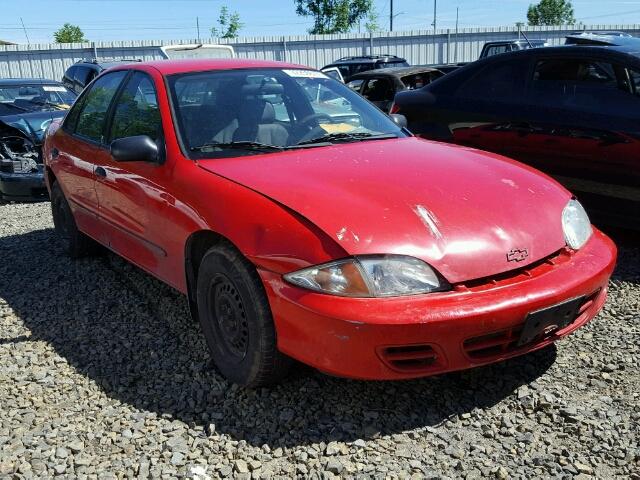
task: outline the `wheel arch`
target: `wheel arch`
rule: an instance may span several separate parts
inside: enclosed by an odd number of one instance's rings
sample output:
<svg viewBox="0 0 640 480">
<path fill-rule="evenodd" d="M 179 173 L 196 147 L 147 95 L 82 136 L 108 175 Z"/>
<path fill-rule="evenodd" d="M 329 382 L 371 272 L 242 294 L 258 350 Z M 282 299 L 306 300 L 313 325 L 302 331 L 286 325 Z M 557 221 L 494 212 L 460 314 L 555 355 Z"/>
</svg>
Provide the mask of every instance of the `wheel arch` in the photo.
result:
<svg viewBox="0 0 640 480">
<path fill-rule="evenodd" d="M 210 248 L 216 245 L 225 244 L 240 252 L 237 246 L 226 237 L 218 232 L 204 229 L 193 232 L 187 239 L 185 243 L 184 260 L 188 302 L 191 316 L 194 321 L 198 322 L 198 315 L 196 293 L 197 295 L 196 287 L 198 275 L 198 271 L 203 257 Z"/>
</svg>

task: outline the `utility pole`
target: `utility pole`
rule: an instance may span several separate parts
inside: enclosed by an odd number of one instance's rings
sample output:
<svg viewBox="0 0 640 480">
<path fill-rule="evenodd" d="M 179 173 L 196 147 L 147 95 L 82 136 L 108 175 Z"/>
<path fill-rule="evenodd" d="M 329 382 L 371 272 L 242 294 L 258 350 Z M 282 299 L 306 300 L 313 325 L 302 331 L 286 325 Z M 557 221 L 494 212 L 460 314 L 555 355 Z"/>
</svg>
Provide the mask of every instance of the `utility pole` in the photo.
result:
<svg viewBox="0 0 640 480">
<path fill-rule="evenodd" d="M 456 13 L 455 34 L 455 46 L 454 59 L 454 63 L 458 63 L 458 35 L 459 15 L 459 7 L 457 7 L 456 9 Z"/>
<path fill-rule="evenodd" d="M 390 31 L 393 31 L 393 21 L 394 17 L 393 8 L 393 0 L 390 0 L 390 17 L 389 19 Z"/>
<path fill-rule="evenodd" d="M 437 23 L 437 0 L 434 0 L 434 7 L 433 22 L 434 34 L 436 33 Z"/>
<path fill-rule="evenodd" d="M 197 15 L 196 19 L 197 37 L 198 43 L 200 43 L 200 33 L 199 22 L 199 18 Z"/>
<path fill-rule="evenodd" d="M 20 18 L 22 25 L 25 36 L 27 40 L 27 44 L 30 45 L 30 41 L 25 25 L 23 20 L 21 16 Z"/>
</svg>

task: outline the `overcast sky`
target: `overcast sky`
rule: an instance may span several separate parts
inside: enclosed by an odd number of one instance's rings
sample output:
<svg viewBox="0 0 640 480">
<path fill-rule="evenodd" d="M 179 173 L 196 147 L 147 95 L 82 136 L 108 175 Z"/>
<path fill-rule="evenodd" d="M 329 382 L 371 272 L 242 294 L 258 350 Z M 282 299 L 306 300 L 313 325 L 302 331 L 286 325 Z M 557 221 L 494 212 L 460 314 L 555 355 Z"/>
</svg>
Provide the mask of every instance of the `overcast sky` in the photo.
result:
<svg viewBox="0 0 640 480">
<path fill-rule="evenodd" d="M 239 12 L 244 25 L 240 35 L 248 36 L 305 34 L 313 21 L 296 15 L 293 0 L 239 0 L 233 1 L 205 0 L 0 0 L 0 39 L 26 44 L 26 37 L 21 25 L 21 17 L 31 42 L 49 43 L 53 41 L 53 32 L 66 22 L 79 25 L 89 40 L 170 39 L 196 39 L 196 18 L 199 17 L 202 38 L 206 37 L 218 14 L 221 5 L 226 4 L 233 11 Z M 439 28 L 451 28 L 455 26 L 456 6 L 460 11 L 459 27 L 510 25 L 526 20 L 526 10 L 531 0 L 439 0 L 437 22 Z M 576 19 L 589 24 L 629 24 L 640 23 L 640 0 L 573 0 Z M 430 28 L 433 19 L 433 0 L 394 0 L 395 30 Z M 375 0 L 376 9 L 380 15 L 380 25 L 388 28 L 389 0 Z"/>
</svg>

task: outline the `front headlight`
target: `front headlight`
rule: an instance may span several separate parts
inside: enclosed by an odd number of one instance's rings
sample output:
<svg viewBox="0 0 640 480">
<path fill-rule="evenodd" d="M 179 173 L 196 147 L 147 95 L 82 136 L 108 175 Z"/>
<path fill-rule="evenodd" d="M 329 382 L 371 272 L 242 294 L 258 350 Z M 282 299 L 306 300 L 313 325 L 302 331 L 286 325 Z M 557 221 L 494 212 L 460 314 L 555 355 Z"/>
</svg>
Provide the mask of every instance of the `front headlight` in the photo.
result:
<svg viewBox="0 0 640 480">
<path fill-rule="evenodd" d="M 580 203 L 576 199 L 571 199 L 562 212 L 562 223 L 565 240 L 568 246 L 576 250 L 582 247 L 588 240 L 592 233 L 592 229 L 590 221 L 586 212 Z"/>
<path fill-rule="evenodd" d="M 396 255 L 375 255 L 354 257 L 304 269 L 284 275 L 285 280 L 295 285 L 319 292 L 342 296 L 359 297 L 382 297 L 410 295 L 444 290 L 449 287 L 448 283 L 440 277 L 431 267 L 421 260 L 412 257 Z"/>
</svg>

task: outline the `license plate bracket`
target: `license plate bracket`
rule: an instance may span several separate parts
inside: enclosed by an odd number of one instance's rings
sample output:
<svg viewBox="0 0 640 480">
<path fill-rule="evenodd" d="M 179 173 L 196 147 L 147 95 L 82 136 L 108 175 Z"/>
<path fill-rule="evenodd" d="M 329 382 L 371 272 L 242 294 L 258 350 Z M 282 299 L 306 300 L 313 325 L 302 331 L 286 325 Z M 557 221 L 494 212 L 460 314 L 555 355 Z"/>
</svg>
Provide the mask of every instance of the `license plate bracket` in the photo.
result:
<svg viewBox="0 0 640 480">
<path fill-rule="evenodd" d="M 580 309 L 584 302 L 584 297 L 580 297 L 558 304 L 528 314 L 525 320 L 525 324 L 519 339 L 518 346 L 523 346 L 550 332 L 563 329 L 577 319 Z"/>
</svg>

